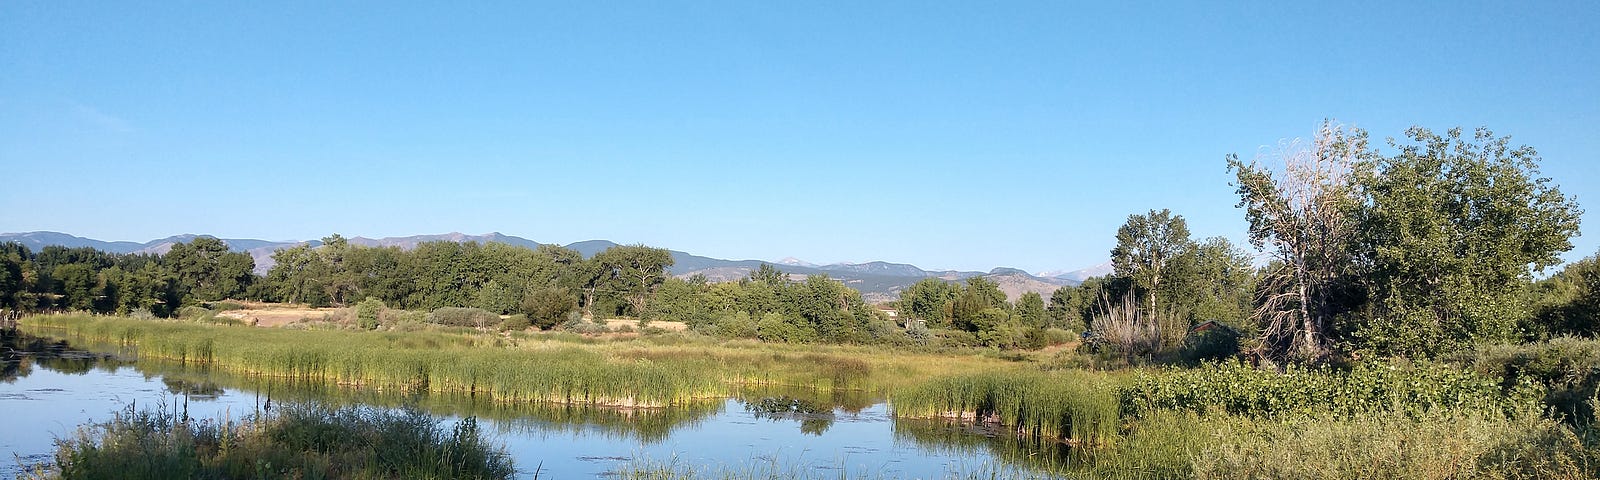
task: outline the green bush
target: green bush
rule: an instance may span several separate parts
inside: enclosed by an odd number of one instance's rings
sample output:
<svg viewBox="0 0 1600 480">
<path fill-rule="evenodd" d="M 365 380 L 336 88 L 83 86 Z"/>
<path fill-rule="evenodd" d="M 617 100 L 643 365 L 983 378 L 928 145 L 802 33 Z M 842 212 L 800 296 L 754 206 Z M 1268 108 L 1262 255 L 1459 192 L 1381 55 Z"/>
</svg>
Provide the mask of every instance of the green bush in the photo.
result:
<svg viewBox="0 0 1600 480">
<path fill-rule="evenodd" d="M 381 312 L 386 309 L 386 305 L 380 300 L 373 297 L 369 297 L 355 305 L 355 310 L 358 326 L 364 330 L 374 330 L 379 326 Z"/>
<path fill-rule="evenodd" d="M 743 311 L 722 313 L 714 319 L 714 334 L 725 337 L 738 338 L 757 338 L 757 322 L 747 313 Z"/>
<path fill-rule="evenodd" d="M 569 321 L 572 315 L 577 309 L 577 299 L 568 289 L 552 287 L 534 289 L 527 294 L 521 302 L 522 312 L 526 314 L 533 324 L 542 330 L 548 330 L 565 321 Z"/>
<path fill-rule="evenodd" d="M 236 302 L 226 301 L 219 301 L 217 302 L 212 302 L 206 306 L 214 312 L 219 312 L 245 309 L 244 305 Z"/>
<path fill-rule="evenodd" d="M 808 326 L 792 322 L 782 314 L 776 313 L 768 313 L 756 324 L 757 337 L 764 341 L 774 342 L 805 343 L 813 341 L 817 338 L 816 332 Z"/>
<path fill-rule="evenodd" d="M 963 330 L 951 329 L 933 330 L 935 336 L 939 339 L 941 345 L 951 347 L 968 347 L 981 345 L 980 341 L 975 333 Z"/>
<path fill-rule="evenodd" d="M 1588 401 L 1600 394 L 1600 341 L 1570 337 L 1557 337 L 1545 342 L 1513 345 L 1483 345 L 1461 359 L 1475 371 L 1483 375 L 1498 379 L 1503 388 L 1509 388 L 1528 382 L 1535 382 L 1545 387 L 1544 404 L 1572 422 L 1587 423 L 1595 420 L 1595 409 Z"/>
<path fill-rule="evenodd" d="M 501 320 L 498 315 L 482 309 L 466 307 L 443 307 L 435 310 L 427 315 L 427 322 L 441 325 L 483 328 L 499 324 Z"/>
<path fill-rule="evenodd" d="M 1291 367 L 1284 373 L 1256 369 L 1232 361 L 1189 369 L 1174 369 L 1139 373 L 1120 390 L 1123 413 L 1137 417 L 1156 410 L 1182 410 L 1205 414 L 1227 414 L 1254 417 L 1271 417 L 1287 415 L 1345 418 L 1367 413 L 1394 412 L 1415 416 L 1436 411 L 1454 412 L 1473 411 L 1513 414 L 1537 409 L 1544 390 L 1532 382 L 1522 382 L 1507 389 L 1491 378 L 1444 365 L 1428 364 L 1403 367 L 1380 363 L 1361 364 L 1348 371 Z"/>
<path fill-rule="evenodd" d="M 1223 360 L 1237 355 L 1240 350 L 1240 335 L 1235 331 L 1224 328 L 1214 328 L 1208 330 L 1192 333 L 1186 336 L 1179 352 L 1180 359 L 1193 366 L 1202 362 Z"/>
<path fill-rule="evenodd" d="M 532 321 L 524 314 L 516 314 L 507 318 L 500 326 L 500 331 L 523 331 L 532 327 Z"/>
</svg>

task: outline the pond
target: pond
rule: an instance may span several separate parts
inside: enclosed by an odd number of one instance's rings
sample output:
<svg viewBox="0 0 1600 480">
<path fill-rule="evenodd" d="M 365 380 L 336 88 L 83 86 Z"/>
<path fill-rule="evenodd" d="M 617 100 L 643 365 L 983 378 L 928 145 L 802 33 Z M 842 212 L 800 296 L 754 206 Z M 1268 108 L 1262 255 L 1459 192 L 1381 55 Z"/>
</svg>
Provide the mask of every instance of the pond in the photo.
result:
<svg viewBox="0 0 1600 480">
<path fill-rule="evenodd" d="M 419 408 L 450 424 L 465 416 L 476 416 L 491 438 L 504 444 L 522 478 L 606 478 L 637 460 L 659 465 L 695 466 L 698 471 L 770 472 L 776 470 L 824 477 L 941 478 L 953 472 L 1023 468 L 1037 472 L 1065 462 L 1068 455 L 1063 446 L 1030 442 L 1008 434 L 942 421 L 894 419 L 885 400 L 854 391 L 748 388 L 729 398 L 669 409 L 584 408 L 550 404 L 502 405 L 465 396 L 431 395 L 409 396 L 318 385 L 271 382 L 255 377 L 238 377 L 154 362 L 134 362 L 111 355 L 96 354 L 24 335 L 6 335 L 0 349 L 5 355 L 0 381 L 0 409 L 6 422 L 0 436 L 0 478 L 15 478 L 29 466 L 53 461 L 54 439 L 71 437 L 82 423 L 104 421 L 130 404 L 176 410 L 197 418 L 242 418 L 283 402 L 314 401 L 340 405 L 356 403 L 392 408 Z"/>
</svg>

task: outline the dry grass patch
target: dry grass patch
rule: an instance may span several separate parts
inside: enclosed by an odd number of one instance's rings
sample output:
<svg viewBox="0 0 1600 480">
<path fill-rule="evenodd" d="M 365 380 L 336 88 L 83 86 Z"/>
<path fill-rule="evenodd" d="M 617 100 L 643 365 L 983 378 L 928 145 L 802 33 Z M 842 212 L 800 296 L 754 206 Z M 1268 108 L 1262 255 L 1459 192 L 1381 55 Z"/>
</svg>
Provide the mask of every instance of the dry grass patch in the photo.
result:
<svg viewBox="0 0 1600 480">
<path fill-rule="evenodd" d="M 244 309 L 220 312 L 215 316 L 237 319 L 248 324 L 264 327 L 278 327 L 306 320 L 320 320 L 335 313 L 339 309 L 333 308 L 316 308 L 301 304 L 282 304 L 255 302 L 236 302 L 245 305 Z"/>
</svg>

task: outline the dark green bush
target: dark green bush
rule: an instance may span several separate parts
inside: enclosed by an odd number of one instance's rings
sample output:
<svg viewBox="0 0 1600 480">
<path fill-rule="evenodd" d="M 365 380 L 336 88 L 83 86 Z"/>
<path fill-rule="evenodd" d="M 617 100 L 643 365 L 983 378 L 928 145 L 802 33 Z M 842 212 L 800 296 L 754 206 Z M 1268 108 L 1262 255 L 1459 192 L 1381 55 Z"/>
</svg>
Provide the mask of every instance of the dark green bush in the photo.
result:
<svg viewBox="0 0 1600 480">
<path fill-rule="evenodd" d="M 435 310 L 427 315 L 427 322 L 442 325 L 484 328 L 493 325 L 498 325 L 501 320 L 499 316 L 491 312 L 477 308 L 463 307 L 443 307 Z"/>
<path fill-rule="evenodd" d="M 569 290 L 562 288 L 539 288 L 529 292 L 521 302 L 522 312 L 526 314 L 534 326 L 546 331 L 568 320 L 577 309 L 577 299 Z"/>
<path fill-rule="evenodd" d="M 216 302 L 212 302 L 206 305 L 209 309 L 215 312 L 220 312 L 234 310 L 240 310 L 245 309 L 244 305 L 236 302 L 224 301 L 220 301 Z"/>
<path fill-rule="evenodd" d="M 1236 331 L 1225 328 L 1214 328 L 1208 330 L 1192 333 L 1185 337 L 1183 345 L 1179 351 L 1180 358 L 1185 362 L 1192 365 L 1203 362 L 1223 360 L 1237 355 L 1240 350 L 1240 336 Z"/>
<path fill-rule="evenodd" d="M 1589 400 L 1600 394 L 1600 341 L 1570 337 L 1557 337 L 1545 342 L 1511 345 L 1485 345 L 1464 356 L 1463 361 L 1479 374 L 1498 379 L 1503 388 L 1510 388 L 1524 383 L 1535 382 L 1545 387 L 1546 393 L 1543 399 L 1545 406 L 1572 422 L 1587 423 L 1595 420 L 1595 411 Z"/>
<path fill-rule="evenodd" d="M 524 314 L 518 314 L 510 316 L 500 326 L 500 331 L 523 331 L 532 327 L 532 321 Z"/>
</svg>

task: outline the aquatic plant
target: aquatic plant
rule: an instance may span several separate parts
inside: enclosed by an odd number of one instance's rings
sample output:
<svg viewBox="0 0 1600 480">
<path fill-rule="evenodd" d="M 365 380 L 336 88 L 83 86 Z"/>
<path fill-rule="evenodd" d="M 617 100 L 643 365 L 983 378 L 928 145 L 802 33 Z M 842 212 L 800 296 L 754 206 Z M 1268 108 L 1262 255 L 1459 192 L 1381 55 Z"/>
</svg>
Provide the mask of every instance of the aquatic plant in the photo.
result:
<svg viewBox="0 0 1600 480">
<path fill-rule="evenodd" d="M 138 409 L 132 403 L 110 421 L 81 427 L 75 436 L 58 442 L 55 464 L 34 473 L 36 477 L 53 479 L 286 478 L 444 479 L 507 479 L 515 472 L 503 449 L 486 441 L 472 417 L 464 418 L 446 432 L 429 415 L 414 410 L 396 411 L 362 407 L 331 408 L 317 404 L 285 404 L 274 411 L 239 421 L 231 419 L 193 419 L 164 408 Z"/>
<path fill-rule="evenodd" d="M 944 417 L 1002 425 L 1022 435 L 1056 439 L 1083 444 L 1095 444 L 1109 441 L 1117 435 L 1119 425 L 1119 408 L 1113 378 L 1105 374 L 1072 371 L 1052 372 L 1018 371 L 959 375 L 936 379 L 894 393 L 890 398 L 895 414 L 902 417 Z"/>
</svg>

